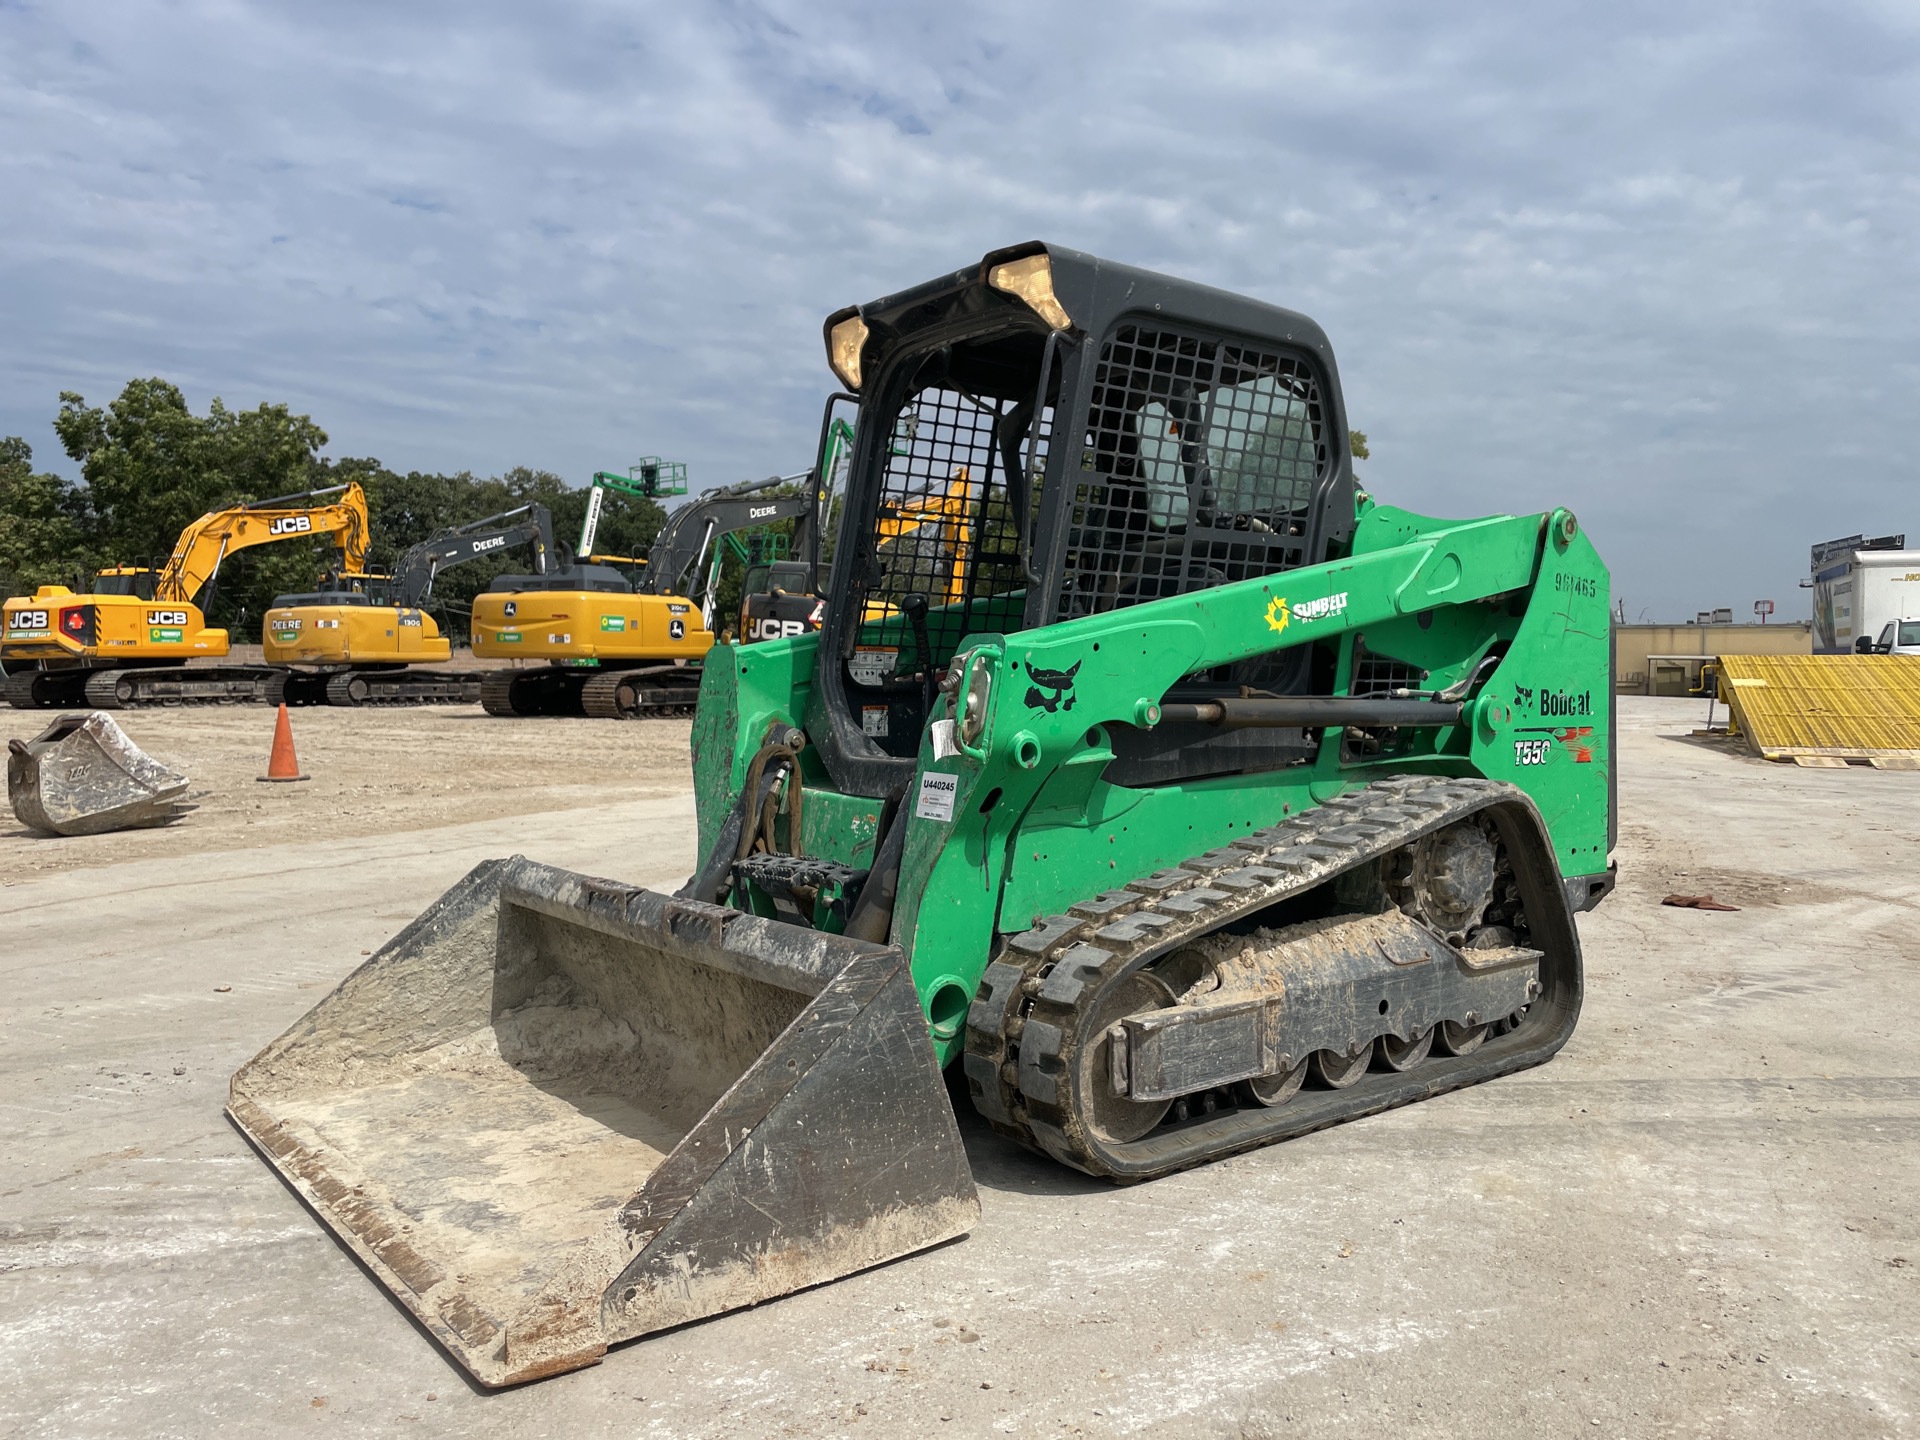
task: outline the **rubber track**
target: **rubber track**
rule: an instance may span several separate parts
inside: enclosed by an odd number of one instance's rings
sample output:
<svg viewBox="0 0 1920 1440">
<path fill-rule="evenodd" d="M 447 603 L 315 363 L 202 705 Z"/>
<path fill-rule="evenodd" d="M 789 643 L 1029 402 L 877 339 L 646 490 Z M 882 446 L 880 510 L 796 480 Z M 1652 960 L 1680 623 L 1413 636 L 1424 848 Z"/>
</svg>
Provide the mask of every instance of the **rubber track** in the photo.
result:
<svg viewBox="0 0 1920 1440">
<path fill-rule="evenodd" d="M 986 971 L 968 1016 L 964 1067 L 975 1106 L 996 1130 L 1087 1173 L 1118 1180 L 1151 1178 L 1542 1062 L 1570 1035 L 1579 1004 L 1579 943 L 1537 811 L 1518 787 L 1487 780 L 1409 777 L 1378 782 L 1180 864 L 1081 902 L 1008 939 Z M 1082 1008 L 1093 1006 L 1102 990 L 1152 959 L 1241 917 L 1330 882 L 1335 876 L 1469 816 L 1501 805 L 1525 809 L 1535 835 L 1515 830 L 1538 853 L 1509 857 L 1532 865 L 1531 944 L 1559 950 L 1561 990 L 1533 1008 L 1541 1021 L 1489 1042 L 1472 1056 L 1437 1059 L 1404 1074 L 1371 1074 L 1349 1090 L 1305 1093 L 1271 1110 L 1227 1112 L 1183 1128 L 1165 1127 L 1138 1141 L 1115 1146 L 1091 1136 L 1071 1104 Z"/>
</svg>

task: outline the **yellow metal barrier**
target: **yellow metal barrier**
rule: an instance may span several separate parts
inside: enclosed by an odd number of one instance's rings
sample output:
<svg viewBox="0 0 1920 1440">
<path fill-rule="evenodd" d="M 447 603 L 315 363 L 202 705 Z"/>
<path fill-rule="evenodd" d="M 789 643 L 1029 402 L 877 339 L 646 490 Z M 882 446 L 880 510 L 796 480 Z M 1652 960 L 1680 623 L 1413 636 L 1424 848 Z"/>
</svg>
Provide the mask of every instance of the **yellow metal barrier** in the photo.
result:
<svg viewBox="0 0 1920 1440">
<path fill-rule="evenodd" d="M 1721 697 L 1728 704 L 1735 729 L 1759 756 L 1815 767 L 1839 767 L 1854 761 L 1890 769 L 1920 769 L 1920 656 L 1725 655 L 1718 658 Z"/>
</svg>

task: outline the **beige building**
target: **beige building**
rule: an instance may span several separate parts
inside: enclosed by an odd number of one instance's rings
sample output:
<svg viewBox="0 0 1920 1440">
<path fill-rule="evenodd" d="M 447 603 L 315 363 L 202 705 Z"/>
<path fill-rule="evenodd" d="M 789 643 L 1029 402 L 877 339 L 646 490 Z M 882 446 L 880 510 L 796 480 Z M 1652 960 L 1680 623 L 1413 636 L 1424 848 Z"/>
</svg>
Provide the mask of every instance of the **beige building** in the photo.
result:
<svg viewBox="0 0 1920 1440">
<path fill-rule="evenodd" d="M 1697 691 L 1702 662 L 1721 654 L 1811 654 L 1811 622 L 1803 621 L 1771 624 L 1738 623 L 1616 625 L 1615 630 L 1614 689 L 1621 694 L 1682 695 Z"/>
</svg>

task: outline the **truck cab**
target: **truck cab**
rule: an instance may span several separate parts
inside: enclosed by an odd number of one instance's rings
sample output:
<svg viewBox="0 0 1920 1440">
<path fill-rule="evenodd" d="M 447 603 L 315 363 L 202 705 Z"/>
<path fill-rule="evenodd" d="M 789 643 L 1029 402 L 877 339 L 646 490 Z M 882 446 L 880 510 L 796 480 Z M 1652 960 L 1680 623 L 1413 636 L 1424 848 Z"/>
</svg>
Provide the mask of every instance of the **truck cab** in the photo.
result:
<svg viewBox="0 0 1920 1440">
<path fill-rule="evenodd" d="M 1892 655 L 1920 655 L 1920 619 L 1904 618 L 1897 621 L 1891 621 L 1883 626 L 1877 637 L 1861 636 L 1856 640 L 1855 652 L 1859 654 Z"/>
</svg>

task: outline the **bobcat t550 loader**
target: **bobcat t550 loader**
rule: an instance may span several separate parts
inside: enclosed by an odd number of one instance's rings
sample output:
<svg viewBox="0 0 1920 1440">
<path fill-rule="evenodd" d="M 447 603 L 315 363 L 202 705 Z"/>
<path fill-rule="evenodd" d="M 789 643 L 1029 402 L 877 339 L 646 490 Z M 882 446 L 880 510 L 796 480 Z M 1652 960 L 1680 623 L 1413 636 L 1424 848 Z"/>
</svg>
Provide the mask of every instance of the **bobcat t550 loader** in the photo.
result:
<svg viewBox="0 0 1920 1440">
<path fill-rule="evenodd" d="M 1542 1063 L 1567 1041 L 1581 1004 L 1576 915 L 1611 888 L 1609 576 L 1569 511 L 1447 522 L 1389 507 L 1356 490 L 1334 355 L 1306 316 L 1055 247 L 1030 243 L 826 321 L 829 361 L 858 409 L 853 462 L 820 632 L 712 652 L 692 735 L 702 863 L 678 896 L 511 859 L 482 865 L 233 1079 L 231 1115 L 285 1178 L 482 1383 L 500 1385 L 595 1362 L 611 1343 L 830 1279 L 964 1233 L 978 1207 L 941 1071 L 957 1066 L 972 1104 L 1000 1134 L 1093 1175 L 1137 1182 Z M 963 523 L 902 525 L 898 518 L 958 492 L 974 507 Z"/>
</svg>

